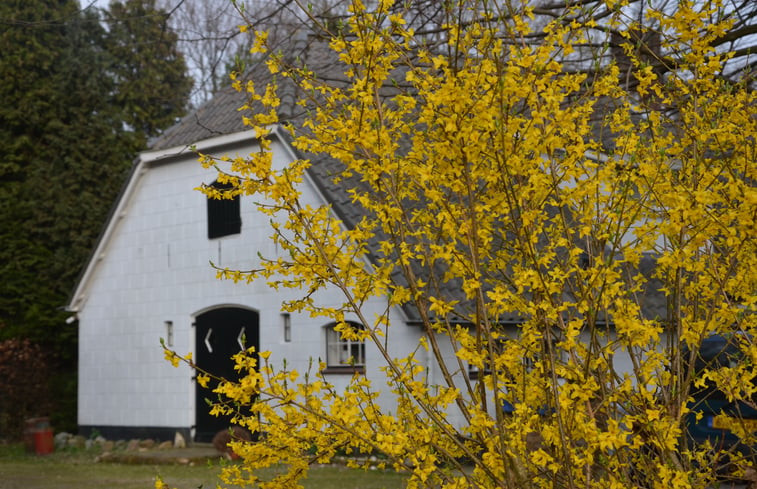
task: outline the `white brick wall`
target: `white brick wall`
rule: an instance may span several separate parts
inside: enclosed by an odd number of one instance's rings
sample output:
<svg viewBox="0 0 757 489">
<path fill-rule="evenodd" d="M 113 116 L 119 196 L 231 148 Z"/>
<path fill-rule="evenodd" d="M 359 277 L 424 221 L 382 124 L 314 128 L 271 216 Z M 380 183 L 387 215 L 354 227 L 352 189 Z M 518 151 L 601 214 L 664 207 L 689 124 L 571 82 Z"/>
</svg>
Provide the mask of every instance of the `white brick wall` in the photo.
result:
<svg viewBox="0 0 757 489">
<path fill-rule="evenodd" d="M 85 299 L 79 307 L 80 332 L 79 425 L 189 427 L 195 423 L 194 390 L 190 369 L 183 366 L 175 370 L 164 358 L 158 339 L 165 336 L 165 321 L 173 321 L 175 349 L 182 354 L 194 350 L 193 318 L 204 310 L 222 305 L 238 305 L 259 311 L 261 349 L 273 351 L 272 361 L 279 362 L 284 358 L 301 372 L 306 370 L 309 358 L 324 357 L 323 330 L 326 320 L 292 315 L 292 343 L 283 343 L 279 305 L 285 298 L 297 295 L 293 290 L 271 291 L 262 282 L 249 285 L 218 281 L 208 263 L 212 260 L 223 266 L 247 268 L 253 264 L 258 250 L 270 256 L 275 250 L 269 240 L 268 217 L 257 215 L 250 198 L 242 197 L 242 230 L 240 235 L 207 240 L 205 196 L 194 189 L 203 182 L 210 183 L 215 177 L 212 171 L 204 170 L 192 154 L 184 159 L 151 167 L 140 178 L 123 211 L 123 216 L 112 221 L 113 233 L 103 249 L 104 255 L 78 292 Z M 418 329 L 404 325 L 396 312 L 389 341 L 408 349 L 416 344 Z M 377 352 L 368 347 L 367 356 L 368 376 L 374 378 L 377 386 L 385 385 L 377 367 L 380 363 Z M 275 145 L 276 164 L 285 165 L 287 152 Z M 304 197 L 315 202 L 318 194 L 309 187 Z M 376 303 L 369 315 L 383 311 L 385 305 Z M 331 376 L 335 383 L 346 381 L 347 377 Z M 252 151 L 251 147 L 241 150 L 242 154 Z"/>
</svg>

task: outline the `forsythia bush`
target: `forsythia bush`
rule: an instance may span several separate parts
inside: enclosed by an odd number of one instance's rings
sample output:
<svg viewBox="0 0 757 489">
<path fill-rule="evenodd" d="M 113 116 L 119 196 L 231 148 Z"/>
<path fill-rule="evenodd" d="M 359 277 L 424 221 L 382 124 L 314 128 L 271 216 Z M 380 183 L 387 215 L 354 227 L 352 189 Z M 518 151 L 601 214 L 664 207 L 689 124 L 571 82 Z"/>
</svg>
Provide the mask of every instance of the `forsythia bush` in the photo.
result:
<svg viewBox="0 0 757 489">
<path fill-rule="evenodd" d="M 327 463 L 338 453 L 375 454 L 384 466 L 409 471 L 408 487 L 478 488 L 581 487 L 706 487 L 726 461 L 742 476 L 752 462 L 735 451 L 690 443 L 686 420 L 696 420 L 692 392 L 706 384 L 716 385 L 730 400 L 755 405 L 757 348 L 754 343 L 757 276 L 755 161 L 757 125 L 754 93 L 745 85 L 720 75 L 731 54 L 711 47 L 730 25 L 724 1 L 683 1 L 658 9 L 649 4 L 642 24 L 618 1 L 566 4 L 562 16 L 539 18 L 539 4 L 525 1 L 449 0 L 439 22 L 418 30 L 402 7 L 385 0 L 367 7 L 355 0 L 339 26 L 322 26 L 344 81 L 339 83 L 273 52 L 266 59 L 274 81 L 264 87 L 238 77 L 236 85 L 250 94 L 248 122 L 261 138 L 261 150 L 245 158 L 217 160 L 204 154 L 203 164 L 220 168 L 219 180 L 233 183 L 231 194 L 251 195 L 273 222 L 272 238 L 283 252 L 250 271 L 221 270 L 220 276 L 237 280 L 265 280 L 275 287 L 294 287 L 310 292 L 285 307 L 333 319 L 344 337 L 369 341 L 381 354 L 386 383 L 380 386 L 357 374 L 345 390 L 336 390 L 313 364 L 311 372 L 295 372 L 265 352 L 246 351 L 235 357 L 242 380 L 222 382 L 215 391 L 229 400 L 214 407 L 245 428 L 261 433 L 261 441 L 233 446 L 245 463 L 226 468 L 224 482 L 298 488 L 311 463 Z M 339 180 L 366 217 L 348 229 L 328 208 L 304 205 L 299 190 L 311 162 L 302 158 L 280 171 L 273 168 L 268 135 L 277 121 L 277 80 L 298 85 L 307 114 L 301 124 L 287 126 L 302 154 L 325 154 L 344 165 Z M 393 327 L 388 315 L 366 315 L 363 305 L 378 298 L 392 307 L 412 307 L 422 322 L 421 340 L 411 355 L 396 359 L 384 338 Z M 693 368 L 701 341 L 715 333 L 732 339 L 743 353 L 738 362 L 701 371 Z M 312 295 L 327 286 L 343 292 L 342 307 L 323 307 Z M 620 53 L 609 53 L 601 34 L 609 29 L 623 33 Z M 255 469 L 280 464 L 287 470 L 270 481 L 257 481 Z M 433 357 L 437 382 L 430 383 L 422 355 Z M 258 31 L 253 52 L 267 53 L 267 34 Z M 757 442 L 748 429 L 734 429 L 747 447 Z M 648 314 L 652 296 L 664 296 L 660 312 Z M 344 317 L 358 317 L 364 329 L 350 328 Z M 391 411 L 376 400 L 388 394 L 394 399 Z M 519 317 L 518 328 L 510 328 L 501 318 Z M 608 14 L 586 15 L 587 4 Z M 476 378 L 465 375 L 468 364 L 478 371 Z"/>
</svg>

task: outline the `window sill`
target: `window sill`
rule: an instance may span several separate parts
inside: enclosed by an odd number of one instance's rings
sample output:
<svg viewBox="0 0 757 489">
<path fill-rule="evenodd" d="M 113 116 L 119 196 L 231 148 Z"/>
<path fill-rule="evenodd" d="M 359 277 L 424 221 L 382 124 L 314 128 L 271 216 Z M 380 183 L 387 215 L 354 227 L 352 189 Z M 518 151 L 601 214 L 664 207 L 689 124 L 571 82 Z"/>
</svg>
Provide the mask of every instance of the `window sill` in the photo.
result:
<svg viewBox="0 0 757 489">
<path fill-rule="evenodd" d="M 329 366 L 323 369 L 320 373 L 324 375 L 333 374 L 344 375 L 365 374 L 365 366 L 348 366 Z"/>
</svg>

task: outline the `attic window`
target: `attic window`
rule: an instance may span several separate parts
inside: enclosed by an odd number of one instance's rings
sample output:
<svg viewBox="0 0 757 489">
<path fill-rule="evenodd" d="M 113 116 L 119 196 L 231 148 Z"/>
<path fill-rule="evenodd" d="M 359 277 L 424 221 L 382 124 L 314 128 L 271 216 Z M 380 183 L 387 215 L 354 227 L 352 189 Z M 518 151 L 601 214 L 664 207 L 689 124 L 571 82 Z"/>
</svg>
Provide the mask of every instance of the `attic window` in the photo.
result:
<svg viewBox="0 0 757 489">
<path fill-rule="evenodd" d="M 208 239 L 212 239 L 240 233 L 241 229 L 240 202 L 240 198 L 237 194 L 233 199 L 217 199 L 208 197 L 207 204 Z M 231 184 L 223 184 L 216 181 L 210 186 L 219 190 L 228 190 L 232 188 Z"/>
</svg>

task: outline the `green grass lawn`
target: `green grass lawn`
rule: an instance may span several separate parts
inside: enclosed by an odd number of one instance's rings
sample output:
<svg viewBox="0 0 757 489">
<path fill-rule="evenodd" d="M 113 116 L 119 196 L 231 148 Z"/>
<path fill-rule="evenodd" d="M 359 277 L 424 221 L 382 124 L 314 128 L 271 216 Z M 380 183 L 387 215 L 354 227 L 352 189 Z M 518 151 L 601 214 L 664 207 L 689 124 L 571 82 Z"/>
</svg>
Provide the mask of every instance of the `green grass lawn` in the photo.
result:
<svg viewBox="0 0 757 489">
<path fill-rule="evenodd" d="M 214 489 L 219 482 L 218 476 L 223 462 L 194 465 L 131 465 L 111 463 L 99 463 L 95 461 L 98 451 L 66 450 L 46 456 L 37 456 L 26 454 L 20 445 L 0 446 L 0 489 L 153 489 L 155 477 L 159 475 L 170 487 L 180 489 Z M 308 479 L 304 481 L 305 489 L 391 489 L 404 487 L 405 476 L 391 471 L 365 471 L 336 466 L 312 467 Z"/>
</svg>

